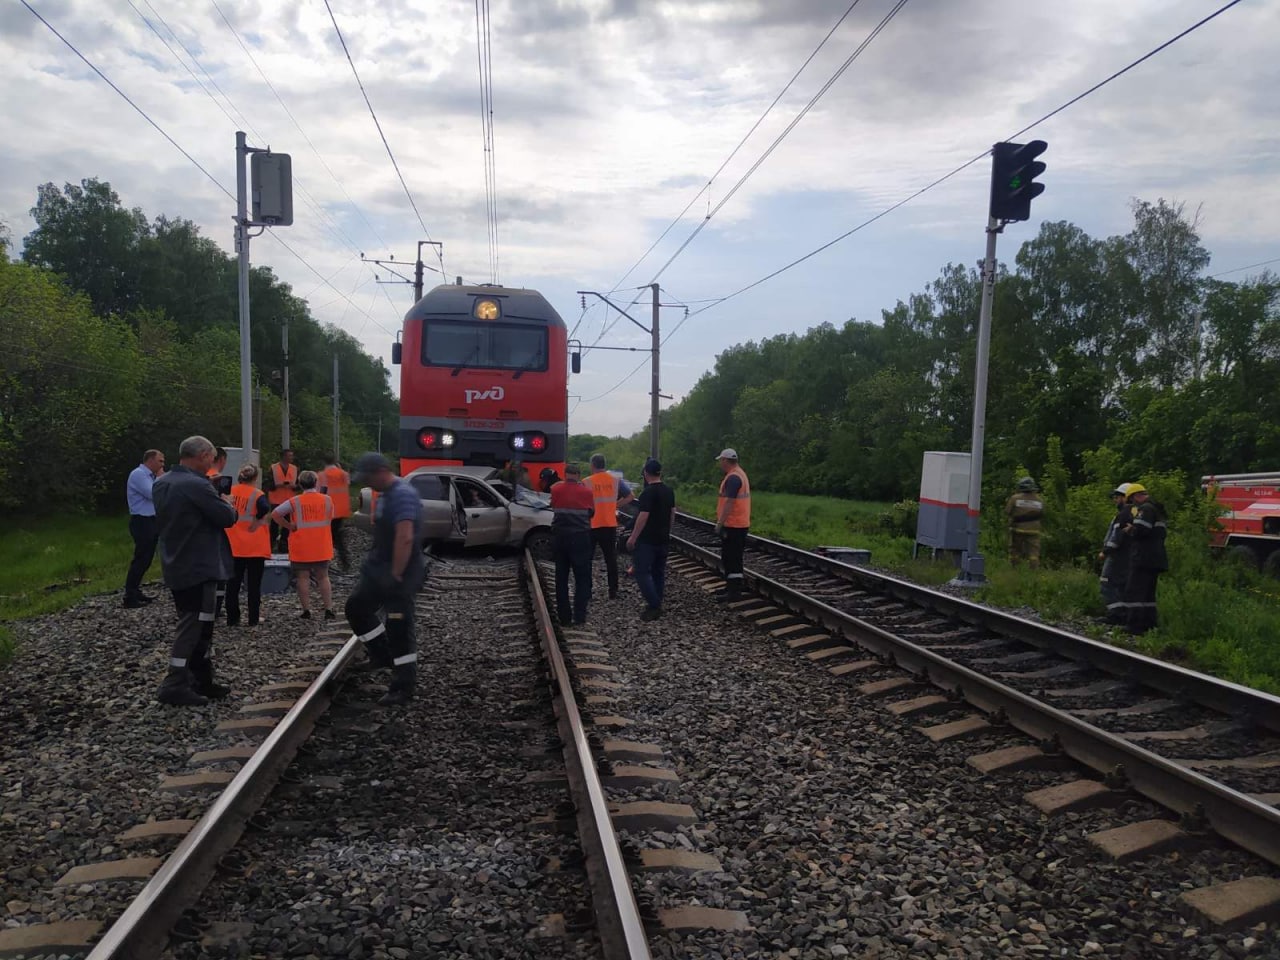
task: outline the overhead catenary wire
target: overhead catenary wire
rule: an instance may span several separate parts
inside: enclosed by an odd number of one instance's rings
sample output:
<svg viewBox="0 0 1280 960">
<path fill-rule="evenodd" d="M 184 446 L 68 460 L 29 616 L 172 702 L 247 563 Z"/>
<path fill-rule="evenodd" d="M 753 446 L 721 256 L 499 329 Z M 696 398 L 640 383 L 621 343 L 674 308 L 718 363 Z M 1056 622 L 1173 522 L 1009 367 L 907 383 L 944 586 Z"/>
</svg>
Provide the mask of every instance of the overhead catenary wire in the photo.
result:
<svg viewBox="0 0 1280 960">
<path fill-rule="evenodd" d="M 498 231 L 495 145 L 493 123 L 493 100 L 490 10 L 488 0 L 475 0 L 477 59 L 479 80 L 486 202 L 486 224 L 487 228 L 490 280 L 495 283 L 500 283 L 498 251 Z"/>
<path fill-rule="evenodd" d="M 352 71 L 394 170 L 427 240 L 431 242 L 431 236 L 396 160 L 357 70 L 333 11 L 329 0 L 323 0 L 344 53 Z M 445 275 L 441 246 L 435 246 L 442 276 Z"/>
<path fill-rule="evenodd" d="M 24 6 L 48 29 L 118 95 L 124 100 L 208 179 L 232 201 L 236 201 L 236 196 L 203 166 L 147 113 L 71 42 L 25 0 L 21 0 Z M 274 231 L 267 231 L 267 235 L 283 247 L 327 286 L 345 298 L 344 294 L 330 283 L 314 266 L 296 251 Z M 357 310 L 389 333 L 394 332 L 357 306 Z"/>
<path fill-rule="evenodd" d="M 1277 257 L 1242 266 L 1222 271 L 1208 275 L 1207 279 L 1215 279 L 1219 277 L 1276 263 L 1280 263 L 1280 257 Z"/>
<path fill-rule="evenodd" d="M 680 222 L 698 200 L 711 189 L 713 183 L 739 152 L 833 35 L 861 0 L 854 0 L 848 7 L 745 134 L 703 186 L 694 195 L 680 212 L 641 256 L 611 288 L 610 293 L 616 291 Z"/>
<path fill-rule="evenodd" d="M 662 340 L 663 345 L 676 334 L 687 321 L 763 284 L 835 245 L 950 179 L 991 153 L 989 147 L 903 199 L 826 243 L 770 273 L 722 297 L 712 299 L 704 306 L 687 314 Z M 1118 70 L 1012 134 L 1007 139 L 1011 140 L 1026 133 L 1102 88 L 1205 25 L 1243 0 L 1230 1 Z M 640 370 L 638 366 L 606 392 L 593 400 L 606 396 L 621 386 Z"/>
<path fill-rule="evenodd" d="M 697 237 L 718 212 L 729 202 L 749 179 L 765 162 L 804 118 L 899 13 L 909 0 L 898 0 L 895 4 L 785 127 L 739 178 L 714 207 L 710 209 L 700 222 L 650 279 L 649 285 L 656 283 L 671 265 Z M 601 335 L 592 345 L 598 343 L 618 321 L 617 317 L 603 329 Z"/>
<path fill-rule="evenodd" d="M 360 217 L 372 235 L 384 249 L 389 247 L 378 231 L 351 197 L 345 186 L 330 167 L 287 105 L 254 56 L 252 51 L 245 43 L 216 0 L 210 0 L 220 17 L 292 123 L 331 178 L 342 192 L 348 203 Z"/>
</svg>

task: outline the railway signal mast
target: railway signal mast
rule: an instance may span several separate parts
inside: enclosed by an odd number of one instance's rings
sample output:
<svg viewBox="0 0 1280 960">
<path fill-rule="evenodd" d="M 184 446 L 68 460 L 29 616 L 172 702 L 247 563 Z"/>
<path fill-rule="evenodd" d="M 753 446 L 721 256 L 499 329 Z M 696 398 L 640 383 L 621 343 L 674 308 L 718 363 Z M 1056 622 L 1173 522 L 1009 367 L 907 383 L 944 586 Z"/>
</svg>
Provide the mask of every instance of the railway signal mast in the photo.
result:
<svg viewBox="0 0 1280 960">
<path fill-rule="evenodd" d="M 270 226 L 289 226 L 293 223 L 291 161 L 289 154 L 274 153 L 268 148 L 248 147 L 245 132 L 236 131 L 237 213 L 235 220 L 235 242 L 239 260 L 239 293 L 241 376 L 241 416 L 242 438 L 239 464 L 228 465 L 234 476 L 240 466 L 254 459 L 252 412 L 252 396 L 249 282 L 249 241 Z M 250 202 L 245 158 L 248 157 L 252 184 L 252 219 L 249 214 Z M 255 226 L 262 228 L 258 234 L 251 234 L 249 229 Z"/>
<path fill-rule="evenodd" d="M 1035 140 L 1024 144 L 1000 142 L 992 146 L 992 169 L 985 259 L 983 263 L 983 282 L 978 334 L 973 418 L 972 424 L 966 548 L 962 555 L 961 572 L 952 584 L 977 586 L 985 581 L 985 562 L 978 549 L 979 535 L 987 378 L 989 357 L 991 316 L 996 269 L 996 239 L 1006 223 L 1030 219 L 1030 202 L 1045 191 L 1045 185 L 1035 181 L 1046 169 L 1046 164 L 1035 159 L 1048 149 L 1045 141 Z"/>
</svg>

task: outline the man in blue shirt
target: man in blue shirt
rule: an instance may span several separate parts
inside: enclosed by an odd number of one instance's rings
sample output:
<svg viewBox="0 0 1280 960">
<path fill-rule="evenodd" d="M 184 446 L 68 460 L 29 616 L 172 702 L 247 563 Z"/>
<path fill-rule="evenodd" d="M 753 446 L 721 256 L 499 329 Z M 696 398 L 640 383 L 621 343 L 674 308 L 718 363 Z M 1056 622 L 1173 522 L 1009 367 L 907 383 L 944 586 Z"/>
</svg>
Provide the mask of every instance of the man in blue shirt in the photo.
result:
<svg viewBox="0 0 1280 960">
<path fill-rule="evenodd" d="M 145 452 L 141 462 L 129 475 L 126 487 L 127 502 L 130 515 L 129 530 L 135 545 L 134 554 L 125 581 L 124 607 L 132 609 L 141 607 L 152 602 L 155 598 L 141 593 L 141 581 L 153 561 L 158 541 L 158 534 L 152 489 L 155 478 L 163 472 L 165 465 L 165 455 L 161 450 L 150 449 Z"/>
<path fill-rule="evenodd" d="M 363 644 L 374 668 L 391 668 L 392 673 L 388 691 L 378 702 L 383 706 L 405 705 L 412 699 L 416 683 L 416 640 L 414 632 L 414 598 L 426 572 L 421 546 L 422 502 L 416 489 L 393 474 L 389 462 L 381 454 L 372 452 L 361 455 L 353 464 L 352 481 L 366 484 L 378 493 L 373 522 L 373 542 L 360 571 L 360 579 L 345 605 L 346 616 L 355 634 Z M 379 619 L 379 610 L 385 611 L 385 620 Z"/>
</svg>

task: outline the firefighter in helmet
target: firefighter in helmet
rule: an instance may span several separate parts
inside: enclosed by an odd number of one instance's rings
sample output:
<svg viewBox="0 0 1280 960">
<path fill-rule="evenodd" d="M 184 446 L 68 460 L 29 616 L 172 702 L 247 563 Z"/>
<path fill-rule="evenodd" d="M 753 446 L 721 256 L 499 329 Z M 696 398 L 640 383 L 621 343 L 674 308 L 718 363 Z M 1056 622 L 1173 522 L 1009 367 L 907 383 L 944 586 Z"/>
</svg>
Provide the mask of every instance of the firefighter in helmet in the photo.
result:
<svg viewBox="0 0 1280 960">
<path fill-rule="evenodd" d="M 1165 542 L 1167 531 L 1167 518 L 1163 506 L 1150 498 L 1144 486 L 1136 483 L 1128 485 L 1127 501 L 1136 508 L 1127 535 L 1131 542 L 1128 579 L 1125 595 L 1128 633 L 1140 635 L 1157 625 L 1157 610 L 1156 597 L 1158 576 L 1169 568 Z"/>
<path fill-rule="evenodd" d="M 1099 557 L 1102 562 L 1100 581 L 1101 596 L 1106 608 L 1105 622 L 1113 624 L 1124 625 L 1127 621 L 1127 609 L 1125 595 L 1129 567 L 1131 542 L 1127 529 L 1133 521 L 1134 507 L 1127 502 L 1127 496 L 1132 484 L 1122 483 L 1112 491 L 1111 495 L 1116 511 L 1108 528 Z"/>
<path fill-rule="evenodd" d="M 1033 478 L 1027 476 L 1019 480 L 1015 491 L 1005 503 L 1010 532 L 1010 561 L 1013 566 L 1025 561 L 1034 570 L 1039 568 L 1041 521 L 1043 514 L 1043 503 L 1038 493 L 1038 487 Z"/>
</svg>

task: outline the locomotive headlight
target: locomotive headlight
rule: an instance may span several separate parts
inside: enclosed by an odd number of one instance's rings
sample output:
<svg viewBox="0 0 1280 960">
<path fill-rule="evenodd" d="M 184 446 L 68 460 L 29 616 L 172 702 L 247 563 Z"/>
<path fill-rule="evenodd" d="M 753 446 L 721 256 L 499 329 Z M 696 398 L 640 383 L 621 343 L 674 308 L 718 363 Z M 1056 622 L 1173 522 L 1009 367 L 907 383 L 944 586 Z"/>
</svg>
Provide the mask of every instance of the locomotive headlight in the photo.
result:
<svg viewBox="0 0 1280 960">
<path fill-rule="evenodd" d="M 452 447 L 455 441 L 455 437 L 453 433 L 449 432 L 442 432 L 440 440 L 441 447 Z"/>
<path fill-rule="evenodd" d="M 523 450 L 525 447 L 525 439 L 523 435 L 517 434 L 512 437 L 511 442 L 512 448 L 516 450 Z"/>
<path fill-rule="evenodd" d="M 476 319 L 485 320 L 495 320 L 499 318 L 501 313 L 499 304 L 496 300 L 488 299 L 480 299 L 475 302 L 473 309 L 473 315 Z"/>
</svg>

